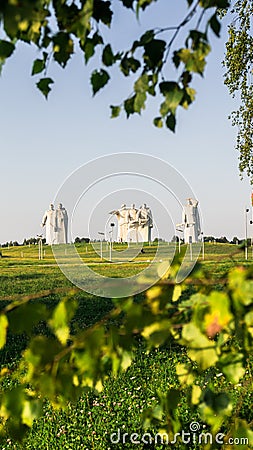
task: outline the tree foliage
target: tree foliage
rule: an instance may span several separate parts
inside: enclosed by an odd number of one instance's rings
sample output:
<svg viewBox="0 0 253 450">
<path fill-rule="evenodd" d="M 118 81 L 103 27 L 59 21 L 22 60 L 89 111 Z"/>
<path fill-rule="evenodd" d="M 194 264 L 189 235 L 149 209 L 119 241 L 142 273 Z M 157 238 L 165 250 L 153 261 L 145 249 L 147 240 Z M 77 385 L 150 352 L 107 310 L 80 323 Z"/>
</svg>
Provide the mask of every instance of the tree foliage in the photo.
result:
<svg viewBox="0 0 253 450">
<path fill-rule="evenodd" d="M 232 120 L 232 124 L 238 128 L 236 147 L 239 152 L 239 168 L 241 175 L 245 172 L 250 178 L 253 184 L 253 87 L 252 83 L 253 67 L 253 27 L 252 23 L 253 9 L 253 4 L 251 0 L 236 0 L 231 11 L 232 17 L 232 21 L 229 27 L 229 36 L 226 45 L 226 54 L 224 64 L 227 70 L 225 76 L 225 82 L 231 95 L 238 98 L 239 105 L 238 109 L 232 112 L 231 116 Z"/>
<path fill-rule="evenodd" d="M 78 48 L 83 54 L 86 63 L 95 56 L 98 58 L 98 67 L 92 73 L 90 78 L 93 94 L 98 92 L 111 80 L 110 69 L 116 65 L 125 77 L 133 76 L 133 91 L 120 105 L 111 105 L 111 117 L 116 118 L 123 109 L 128 117 L 135 113 L 140 114 L 145 107 L 149 97 L 161 96 L 159 111 L 153 122 L 159 128 L 165 125 L 174 132 L 176 124 L 176 112 L 179 107 L 186 108 L 195 100 L 195 91 L 192 86 L 193 76 L 197 74 L 203 76 L 207 56 L 210 51 L 209 36 L 210 29 L 217 37 L 220 32 L 220 23 L 217 12 L 218 8 L 229 8 L 229 0 L 186 0 L 187 12 L 178 24 L 169 25 L 163 29 L 155 27 L 144 32 L 138 39 L 134 41 L 129 49 L 115 52 L 103 33 L 105 27 L 110 28 L 113 24 L 113 2 L 109 0 L 84 0 L 71 2 L 64 0 L 37 0 L 33 2 L 29 0 L 13 1 L 6 0 L 0 3 L 0 18 L 5 36 L 0 42 L 0 62 L 2 63 L 12 55 L 19 41 L 35 44 L 40 54 L 34 62 L 31 71 L 32 75 L 42 77 L 35 83 L 43 95 L 47 98 L 54 82 L 49 73 L 52 59 L 64 69 Z M 122 7 L 134 11 L 137 16 L 157 0 L 118 0 Z M 171 64 L 176 70 L 175 79 L 171 80 L 167 75 Z M 176 39 L 181 32 L 183 44 L 179 49 L 175 47 Z"/>
<path fill-rule="evenodd" d="M 0 21 L 3 37 L 0 41 L 0 70 L 7 58 L 11 57 L 20 41 L 35 45 L 40 53 L 33 63 L 31 74 L 39 78 L 35 85 L 47 99 L 54 82 L 50 72 L 53 60 L 64 69 L 75 52 L 81 51 L 86 64 L 94 57 L 98 66 L 91 74 L 90 81 L 94 96 L 112 79 L 111 68 L 116 65 L 122 75 L 133 79 L 133 88 L 128 97 L 116 105 L 111 105 L 111 117 L 116 118 L 124 110 L 127 118 L 136 113 L 141 114 L 145 108 L 149 97 L 160 97 L 160 103 L 157 114 L 152 123 L 159 128 L 165 126 L 174 132 L 176 127 L 176 114 L 180 107 L 187 109 L 195 99 L 196 93 L 193 87 L 193 79 L 196 74 L 203 76 L 207 57 L 210 50 L 210 30 L 219 38 L 221 26 L 220 17 L 229 10 L 232 18 L 229 27 L 229 37 L 226 45 L 227 49 L 224 64 L 226 68 L 225 81 L 230 93 L 239 97 L 239 108 L 231 113 L 232 124 L 238 127 L 238 131 L 236 147 L 239 152 L 239 168 L 241 175 L 245 172 L 252 179 L 253 170 L 252 145 L 252 62 L 253 58 L 252 17 L 252 0 L 186 0 L 188 11 L 178 24 L 170 24 L 163 28 L 154 27 L 146 31 L 131 44 L 130 48 L 114 52 L 110 38 L 110 34 L 106 33 L 109 38 L 105 38 L 105 28 L 109 28 L 113 34 L 113 0 L 85 0 L 77 1 L 57 0 L 15 1 L 5 0 L 0 3 Z M 117 0 L 122 7 L 133 11 L 138 18 L 141 12 L 159 0 Z M 182 47 L 176 48 L 178 36 L 182 43 Z M 173 66 L 175 75 L 173 79 L 169 75 Z"/>
</svg>

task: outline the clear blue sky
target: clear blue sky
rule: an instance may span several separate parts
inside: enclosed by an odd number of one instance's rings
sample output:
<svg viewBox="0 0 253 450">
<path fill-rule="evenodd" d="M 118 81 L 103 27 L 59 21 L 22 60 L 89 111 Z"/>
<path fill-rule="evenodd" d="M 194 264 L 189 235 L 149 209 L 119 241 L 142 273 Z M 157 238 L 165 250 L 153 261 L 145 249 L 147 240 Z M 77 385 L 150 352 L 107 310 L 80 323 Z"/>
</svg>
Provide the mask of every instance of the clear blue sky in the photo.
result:
<svg viewBox="0 0 253 450">
<path fill-rule="evenodd" d="M 181 111 L 178 117 L 178 127 L 175 135 L 164 129 L 156 129 L 152 124 L 152 119 L 157 113 L 158 103 L 152 102 L 141 116 L 134 116 L 127 120 L 124 115 L 117 119 L 110 119 L 109 104 L 119 104 L 131 91 L 131 82 L 116 73 L 108 87 L 92 98 L 89 76 L 94 63 L 85 68 L 81 54 L 75 55 L 65 71 L 53 64 L 48 75 L 55 79 L 55 84 L 47 102 L 35 87 L 36 79 L 30 76 L 32 61 L 36 54 L 35 50 L 25 44 L 21 45 L 4 67 L 0 82 L 0 141 L 1 151 L 0 206 L 1 210 L 0 243 L 15 239 L 19 241 L 39 233 L 41 218 L 63 181 L 73 171 L 93 158 L 116 152 L 133 152 L 144 153 L 161 158 L 176 168 L 187 180 L 200 203 L 205 235 L 244 237 L 244 207 L 250 205 L 251 188 L 247 179 L 240 182 L 238 168 L 238 156 L 234 148 L 236 134 L 227 117 L 234 106 L 223 83 L 222 75 L 224 71 L 221 64 L 224 54 L 224 44 L 226 37 L 226 28 L 224 26 L 221 39 L 212 38 L 212 52 L 209 57 L 204 80 L 196 76 L 197 99 L 187 112 Z M 185 0 L 174 1 L 160 0 L 141 15 L 139 24 L 131 12 L 118 7 L 114 22 L 112 38 L 114 49 L 125 47 L 146 28 L 176 24 L 184 9 Z M 79 223 L 75 223 L 75 233 L 86 236 L 88 214 L 83 203 L 83 210 L 79 215 Z M 101 223 L 108 218 L 96 216 L 98 220 L 93 222 L 93 237 L 96 237 Z M 170 238 L 172 234 L 166 235 L 166 228 L 163 223 L 163 237 Z M 110 188 L 116 192 L 120 186 L 116 182 Z M 133 202 L 146 199 L 137 195 Z M 180 220 L 180 216 L 172 218 L 177 224 Z M 182 42 L 183 36 L 178 38 L 178 48 Z M 147 195 L 148 202 L 152 208 L 152 199 Z M 163 220 L 158 214 L 156 221 Z"/>
</svg>

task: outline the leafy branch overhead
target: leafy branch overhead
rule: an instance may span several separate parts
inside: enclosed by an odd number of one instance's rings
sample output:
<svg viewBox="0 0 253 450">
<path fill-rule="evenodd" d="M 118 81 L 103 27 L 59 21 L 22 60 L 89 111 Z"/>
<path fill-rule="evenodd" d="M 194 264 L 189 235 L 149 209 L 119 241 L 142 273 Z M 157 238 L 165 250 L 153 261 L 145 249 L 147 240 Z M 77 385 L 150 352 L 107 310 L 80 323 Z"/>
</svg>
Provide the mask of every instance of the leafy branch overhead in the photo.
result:
<svg viewBox="0 0 253 450">
<path fill-rule="evenodd" d="M 93 96 L 105 87 L 115 73 L 115 66 L 124 77 L 131 77 L 133 88 L 126 99 L 119 99 L 119 104 L 111 106 L 111 118 L 118 117 L 123 109 L 128 117 L 136 113 L 140 114 L 145 108 L 149 97 L 159 97 L 158 112 L 152 123 L 159 128 L 165 126 L 174 132 L 176 125 L 176 114 L 180 107 L 187 109 L 194 100 L 196 93 L 193 87 L 194 75 L 203 76 L 207 57 L 210 51 L 210 33 L 220 37 L 221 18 L 229 10 L 232 18 L 225 62 L 227 70 L 225 81 L 231 93 L 241 92 L 241 105 L 238 111 L 232 114 L 234 122 L 239 128 L 237 146 L 240 152 L 240 173 L 246 171 L 251 177 L 253 173 L 252 152 L 252 84 L 249 78 L 252 62 L 253 46 L 250 19 L 253 7 L 251 0 L 185 0 L 185 13 L 176 25 L 168 15 L 168 26 L 159 29 L 156 24 L 131 43 L 129 48 L 115 51 L 112 46 L 115 0 L 82 0 L 78 1 L 56 0 L 23 0 L 18 2 L 7 0 L 0 2 L 0 20 L 4 37 L 0 41 L 0 69 L 7 58 L 11 57 L 19 41 L 35 44 L 40 54 L 34 62 L 31 71 L 32 75 L 41 78 L 35 83 L 46 99 L 54 82 L 50 73 L 53 60 L 64 69 L 74 54 L 81 51 L 86 64 L 94 57 L 96 66 L 90 77 Z M 139 19 L 142 11 L 158 4 L 159 0 L 117 0 L 119 5 L 133 15 L 133 20 Z"/>
<path fill-rule="evenodd" d="M 232 97 L 237 97 L 239 101 L 239 108 L 231 113 L 232 124 L 238 128 L 236 147 L 239 153 L 239 167 L 240 173 L 246 172 L 253 184 L 253 87 L 252 83 L 253 67 L 253 5 L 252 1 L 246 0 L 237 0 L 234 5 L 233 14 L 234 19 L 229 26 L 229 36 L 226 45 L 226 54 L 224 64 L 226 69 L 225 78 L 225 82 Z"/>
<path fill-rule="evenodd" d="M 119 106 L 111 106 L 112 117 L 118 116 L 123 108 L 128 117 L 135 113 L 140 113 L 145 107 L 148 96 L 162 95 L 162 102 L 159 109 L 159 116 L 154 119 L 154 124 L 160 128 L 164 123 L 174 132 L 176 121 L 176 111 L 179 106 L 186 108 L 191 104 L 195 97 L 195 92 L 191 85 L 193 73 L 203 75 L 207 56 L 210 50 L 208 39 L 208 32 L 210 28 L 218 37 L 220 28 L 220 24 L 217 14 L 217 8 L 228 8 L 229 4 L 228 0 L 208 0 L 195 2 L 187 0 L 188 11 L 179 24 L 162 29 L 155 28 L 147 31 L 138 39 L 134 41 L 130 49 L 114 53 L 111 44 L 107 42 L 102 34 L 103 26 L 111 28 L 113 20 L 113 2 L 109 0 L 84 0 L 80 2 L 70 2 L 59 0 L 38 0 L 34 2 L 26 0 L 20 2 L 3 2 L 0 7 L 0 17 L 7 38 L 0 41 L 0 57 L 2 61 L 11 56 L 19 40 L 35 44 L 41 52 L 41 56 L 34 61 L 32 69 L 32 75 L 44 74 L 42 78 L 37 82 L 37 86 L 46 98 L 51 90 L 50 85 L 54 82 L 49 75 L 51 58 L 61 66 L 65 67 L 78 47 L 82 50 L 86 64 L 97 52 L 101 57 L 101 66 L 93 71 L 90 78 L 92 89 L 94 95 L 106 85 L 111 77 L 109 72 L 111 67 L 116 64 L 122 73 L 126 77 L 136 74 L 133 84 L 133 92 Z M 125 8 L 133 10 L 138 17 L 141 11 L 150 6 L 156 0 L 117 0 Z M 193 30 L 186 29 L 186 40 L 182 48 L 174 49 L 173 45 L 178 34 L 194 18 Z M 169 80 L 166 75 L 167 67 L 171 64 L 177 69 L 176 80 Z M 202 18 L 205 14 L 204 32 L 199 30 Z"/>
</svg>

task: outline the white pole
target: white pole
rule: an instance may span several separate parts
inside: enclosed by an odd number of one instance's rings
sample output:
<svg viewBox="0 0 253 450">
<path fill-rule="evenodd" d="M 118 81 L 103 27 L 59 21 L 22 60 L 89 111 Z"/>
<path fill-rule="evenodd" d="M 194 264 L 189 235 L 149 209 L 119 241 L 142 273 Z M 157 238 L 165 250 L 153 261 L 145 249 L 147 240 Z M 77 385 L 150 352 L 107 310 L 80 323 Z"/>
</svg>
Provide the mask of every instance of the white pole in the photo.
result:
<svg viewBox="0 0 253 450">
<path fill-rule="evenodd" d="M 102 239 L 100 239 L 100 257 L 102 261 L 103 257 L 103 253 L 101 252 L 103 252 L 102 245 Z"/>
<path fill-rule="evenodd" d="M 110 235 L 110 239 L 109 252 L 109 261 L 112 262 L 112 238 Z"/>
<path fill-rule="evenodd" d="M 248 260 L 248 246 L 247 241 L 248 237 L 247 224 L 247 214 L 249 210 L 248 208 L 245 208 L 245 259 Z"/>
</svg>

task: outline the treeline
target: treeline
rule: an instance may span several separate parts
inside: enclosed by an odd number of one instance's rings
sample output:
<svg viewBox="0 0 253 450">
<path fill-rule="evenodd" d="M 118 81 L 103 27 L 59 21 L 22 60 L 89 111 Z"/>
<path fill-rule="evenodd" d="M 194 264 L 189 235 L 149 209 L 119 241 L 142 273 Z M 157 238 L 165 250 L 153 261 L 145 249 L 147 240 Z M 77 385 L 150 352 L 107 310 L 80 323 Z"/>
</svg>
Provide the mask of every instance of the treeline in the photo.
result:
<svg viewBox="0 0 253 450">
<path fill-rule="evenodd" d="M 40 239 L 38 236 L 37 238 L 33 237 L 34 238 L 24 239 L 22 244 L 17 241 L 10 241 L 0 245 L 2 246 L 0 247 L 6 247 L 17 246 L 34 245 L 38 244 L 38 243 Z M 42 241 L 43 244 L 45 244 L 47 239 L 43 238 Z"/>
<path fill-rule="evenodd" d="M 204 236 L 204 242 L 209 243 L 221 243 L 234 244 L 239 245 L 244 243 L 246 239 L 240 239 L 234 236 L 232 240 L 228 240 L 224 235 L 218 238 L 213 236 Z M 23 243 L 19 243 L 18 241 L 10 241 L 0 245 L 2 247 L 20 246 L 31 245 L 37 245 L 40 239 L 39 237 L 34 237 L 23 240 Z M 80 244 L 99 241 L 95 239 L 93 240 L 87 237 L 76 237 L 74 241 L 75 244 Z M 171 242 L 178 242 L 180 237 L 174 235 L 171 240 Z M 165 239 L 155 238 L 153 242 L 155 243 L 160 242 L 165 242 Z M 46 245 L 46 239 L 44 237 L 41 242 Z M 252 244 L 251 243 L 251 239 L 248 239 L 248 245 Z M 181 243 L 184 243 L 184 239 L 181 238 Z"/>
<path fill-rule="evenodd" d="M 213 236 L 204 236 L 204 242 L 207 243 L 217 243 L 232 244 L 239 245 L 244 243 L 245 241 L 245 239 L 240 239 L 237 237 L 233 237 L 233 239 L 232 240 L 228 240 L 225 236 L 222 236 L 218 238 Z M 179 236 L 174 235 L 171 240 L 171 242 L 179 242 Z M 183 243 L 184 243 L 184 239 L 182 238 L 180 238 L 180 242 Z M 248 244 L 252 243 L 251 242 L 251 239 L 248 239 Z"/>
</svg>

